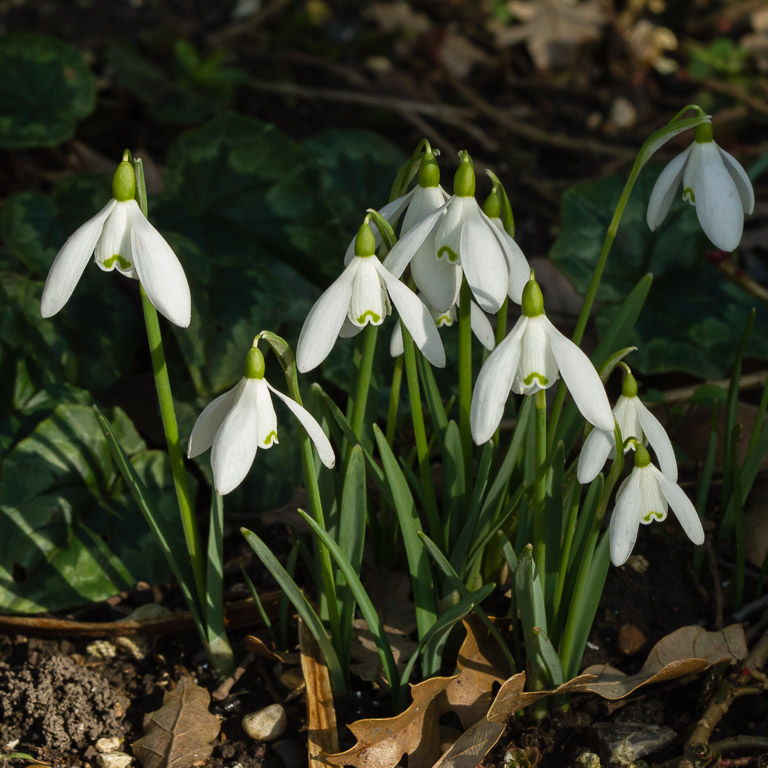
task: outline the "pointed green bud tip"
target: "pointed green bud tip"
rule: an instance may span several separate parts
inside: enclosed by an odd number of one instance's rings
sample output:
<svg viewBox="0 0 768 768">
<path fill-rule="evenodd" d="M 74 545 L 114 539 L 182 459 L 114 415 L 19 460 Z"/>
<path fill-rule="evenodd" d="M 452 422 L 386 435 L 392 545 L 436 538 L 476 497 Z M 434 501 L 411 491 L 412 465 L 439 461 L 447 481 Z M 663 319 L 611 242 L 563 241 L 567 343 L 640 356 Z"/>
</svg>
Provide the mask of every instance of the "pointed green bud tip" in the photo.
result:
<svg viewBox="0 0 768 768">
<path fill-rule="evenodd" d="M 713 141 L 713 132 L 711 123 L 707 122 L 696 126 L 694 133 L 695 142 L 700 143 L 708 143 Z"/>
<path fill-rule="evenodd" d="M 642 468 L 648 466 L 651 462 L 650 454 L 646 448 L 640 443 L 636 443 L 635 451 L 634 464 L 635 468 Z"/>
<path fill-rule="evenodd" d="M 638 392 L 637 383 L 635 377 L 629 372 L 624 379 L 622 386 L 622 395 L 627 398 L 637 397 Z"/>
<path fill-rule="evenodd" d="M 435 187 L 439 186 L 440 180 L 440 171 L 435 156 L 432 152 L 427 152 L 421 161 L 418 174 L 418 185 L 424 188 Z"/>
<path fill-rule="evenodd" d="M 374 255 L 376 246 L 375 238 L 372 230 L 368 222 L 368 216 L 359 229 L 355 241 L 355 256 L 362 257 L 369 257 Z"/>
<path fill-rule="evenodd" d="M 133 164 L 124 159 L 118 166 L 113 178 L 112 191 L 113 189 L 113 198 L 119 202 L 125 202 L 135 198 L 136 190 L 136 179 Z"/>
<path fill-rule="evenodd" d="M 543 295 L 539 286 L 532 276 L 526 284 L 523 290 L 521 306 L 522 314 L 528 317 L 536 317 L 544 314 Z"/>
<path fill-rule="evenodd" d="M 491 219 L 501 219 L 501 202 L 497 187 L 495 185 L 491 192 L 486 199 L 483 205 L 483 212 Z"/>
<path fill-rule="evenodd" d="M 246 359 L 244 369 L 244 376 L 248 379 L 263 379 L 265 371 L 265 365 L 263 356 L 261 352 L 258 348 L 254 347 L 249 350 Z"/>
<path fill-rule="evenodd" d="M 473 164 L 469 152 L 463 151 L 460 153 L 461 163 L 455 174 L 454 181 L 454 194 L 458 197 L 474 197 L 476 184 Z"/>
</svg>

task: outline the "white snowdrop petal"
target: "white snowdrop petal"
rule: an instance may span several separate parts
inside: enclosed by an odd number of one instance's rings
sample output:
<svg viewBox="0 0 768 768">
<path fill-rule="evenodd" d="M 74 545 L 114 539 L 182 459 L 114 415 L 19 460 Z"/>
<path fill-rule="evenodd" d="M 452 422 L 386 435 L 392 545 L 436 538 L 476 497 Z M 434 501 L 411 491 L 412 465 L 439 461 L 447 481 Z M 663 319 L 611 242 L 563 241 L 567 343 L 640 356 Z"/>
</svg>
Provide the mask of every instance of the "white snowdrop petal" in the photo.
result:
<svg viewBox="0 0 768 768">
<path fill-rule="evenodd" d="M 609 525 L 610 552 L 612 563 L 616 566 L 621 566 L 626 562 L 634 547 L 636 541 L 641 515 L 641 496 L 639 491 L 641 476 L 637 470 L 633 471 L 618 491 L 614 510 Z"/>
<path fill-rule="evenodd" d="M 545 329 L 552 345 L 552 350 L 562 377 L 583 416 L 596 427 L 612 432 L 614 426 L 613 415 L 603 386 L 599 376 L 593 365 L 581 349 L 559 332 L 549 320 L 542 316 L 546 321 Z"/>
<path fill-rule="evenodd" d="M 725 251 L 733 251 L 740 243 L 743 227 L 743 209 L 738 190 L 720 155 L 719 151 L 713 141 L 701 145 L 699 152 L 701 156 L 693 187 L 697 215 L 702 228 L 707 236 L 716 247 Z"/>
<path fill-rule="evenodd" d="M 427 238 L 432 230 L 438 226 L 439 220 L 445 212 L 446 206 L 444 205 L 422 220 L 401 237 L 384 259 L 384 265 L 390 273 L 399 278 L 415 254 Z"/>
<path fill-rule="evenodd" d="M 437 367 L 445 367 L 445 354 L 438 330 L 426 306 L 410 289 L 387 271 L 385 267 L 377 261 L 377 268 L 401 319 L 411 335 L 414 342 L 426 359 L 433 365 Z"/>
<path fill-rule="evenodd" d="M 303 373 L 316 367 L 329 355 L 348 312 L 354 279 L 361 259 L 356 257 L 320 297 L 310 311 L 301 330 L 297 346 L 296 361 L 298 370 Z"/>
<path fill-rule="evenodd" d="M 641 511 L 640 516 L 640 524 L 648 525 L 656 521 L 663 521 L 667 518 L 668 504 L 659 487 L 654 467 L 648 466 L 634 469 L 640 478 L 637 492 L 640 500 Z"/>
<path fill-rule="evenodd" d="M 176 255 L 162 236 L 145 217 L 135 200 L 127 202 L 130 227 L 130 237 L 133 266 L 140 281 L 148 297 L 155 308 L 170 321 L 181 327 L 188 327 L 191 319 L 191 296 L 189 286 L 183 269 Z"/>
<path fill-rule="evenodd" d="M 226 415 L 237 401 L 242 393 L 245 383 L 245 379 L 241 379 L 236 386 L 216 398 L 207 405 L 198 417 L 189 438 L 187 457 L 191 458 L 201 454 L 212 446 L 215 435 Z"/>
<path fill-rule="evenodd" d="M 699 545 L 704 544 L 705 536 L 700 518 L 693 504 L 683 490 L 672 480 L 656 468 L 651 466 L 652 470 L 662 494 L 669 504 L 687 536 L 694 544 Z"/>
<path fill-rule="evenodd" d="M 446 259 L 453 264 L 460 263 L 460 238 L 462 229 L 466 220 L 467 212 L 473 206 L 477 207 L 476 200 L 472 197 L 460 197 L 452 196 L 446 205 L 446 212 L 437 230 L 436 237 L 437 258 Z"/>
<path fill-rule="evenodd" d="M 404 353 L 404 345 L 401 326 L 399 321 L 397 321 L 394 326 L 390 341 L 390 357 L 398 357 Z"/>
<path fill-rule="evenodd" d="M 614 446 L 614 434 L 595 427 L 586 438 L 579 457 L 577 468 L 577 478 L 580 484 L 588 484 L 594 480 L 602 469 Z"/>
<path fill-rule="evenodd" d="M 613 415 L 618 423 L 622 439 L 626 446 L 625 452 L 631 449 L 631 445 L 626 445 L 627 439 L 633 437 L 639 441 L 645 443 L 645 438 L 640 421 L 638 417 L 637 405 L 639 401 L 637 397 L 632 397 L 628 398 L 621 395 L 613 409 Z"/>
<path fill-rule="evenodd" d="M 558 368 L 546 330 L 546 326 L 549 321 L 543 315 L 529 318 L 526 330 L 521 340 L 521 353 L 519 362 L 512 387 L 516 393 L 529 395 L 552 386 L 558 378 Z"/>
<path fill-rule="evenodd" d="M 754 191 L 750 178 L 740 163 L 728 152 L 718 146 L 718 149 L 725 166 L 735 184 L 740 197 L 744 213 L 749 214 L 753 213 L 755 204 Z"/>
<path fill-rule="evenodd" d="M 364 326 L 359 326 L 352 323 L 346 316 L 338 333 L 338 338 L 352 338 L 358 335 L 363 330 Z"/>
<path fill-rule="evenodd" d="M 72 294 L 95 248 L 103 229 L 104 223 L 116 204 L 116 200 L 111 200 L 101 211 L 78 228 L 68 239 L 57 255 L 46 278 L 41 300 L 41 314 L 43 318 L 48 318 L 59 312 Z"/>
<path fill-rule="evenodd" d="M 481 369 L 473 393 L 470 414 L 470 423 L 473 440 L 479 445 L 488 441 L 493 435 L 500 423 L 519 363 L 521 351 L 521 341 L 530 319 L 522 315 L 505 340 L 497 346 L 487 359 Z"/>
<path fill-rule="evenodd" d="M 636 400 L 635 409 L 644 434 L 657 457 L 659 466 L 662 472 L 673 481 L 677 482 L 678 470 L 674 450 L 667 432 L 658 420 L 638 398 L 633 398 Z"/>
<path fill-rule="evenodd" d="M 495 313 L 499 310 L 507 295 L 509 287 L 509 273 L 504 253 L 492 229 L 493 225 L 483 220 L 476 202 L 472 198 L 475 208 L 470 208 L 461 231 L 459 250 L 463 272 L 478 304 L 486 312 Z"/>
<path fill-rule="evenodd" d="M 417 287 L 425 296 L 430 305 L 438 311 L 446 311 L 456 304 L 460 292 L 462 276 L 461 267 L 445 259 L 437 259 L 435 253 L 435 237 L 433 232 L 424 242 L 411 261 L 411 274 Z"/>
<path fill-rule="evenodd" d="M 474 301 L 471 301 L 470 310 L 470 320 L 471 328 L 478 340 L 489 350 L 493 350 L 495 346 L 495 337 L 493 328 L 485 313 L 480 309 Z"/>
<path fill-rule="evenodd" d="M 381 281 L 376 265 L 380 263 L 375 256 L 359 258 L 359 265 L 352 286 L 352 292 L 349 303 L 348 317 L 352 324 L 362 327 L 369 323 L 375 325 L 380 325 L 389 312 L 388 303 L 384 286 Z"/>
<path fill-rule="evenodd" d="M 249 380 L 249 386 L 252 386 L 255 393 L 254 400 L 257 413 L 257 435 L 258 447 L 265 449 L 279 442 L 277 435 L 277 420 L 270 394 L 270 388 L 265 379 L 256 379 Z"/>
<path fill-rule="evenodd" d="M 493 231 L 501 247 L 507 262 L 509 284 L 508 291 L 509 298 L 517 304 L 521 305 L 523 289 L 530 278 L 530 267 L 521 249 L 514 239 L 504 229 L 501 219 L 491 219 L 481 210 L 481 217 L 493 227 Z"/>
<path fill-rule="evenodd" d="M 684 173 L 686 162 L 691 151 L 690 145 L 685 151 L 675 157 L 661 172 L 652 190 L 647 209 L 647 225 L 653 231 L 663 222 L 675 197 Z"/>
<path fill-rule="evenodd" d="M 401 231 L 404 235 L 421 221 L 429 216 L 444 205 L 445 201 L 443 194 L 438 187 L 424 187 L 418 186 L 413 190 L 413 194 L 404 217 Z"/>
<path fill-rule="evenodd" d="M 135 200 L 125 202 L 117 202 L 104 223 L 102 233 L 96 245 L 94 254 L 97 265 L 104 271 L 111 271 L 115 269 L 127 276 L 134 277 L 135 271 L 132 262 L 130 239 L 130 221 L 129 214 L 131 207 L 131 202 L 136 205 Z"/>
<path fill-rule="evenodd" d="M 235 489 L 245 478 L 255 458 L 258 445 L 258 416 L 256 399 L 257 391 L 253 385 L 254 379 L 246 379 L 240 397 L 224 418 L 213 442 L 211 457 L 211 463 L 216 491 L 222 496 Z"/>
<path fill-rule="evenodd" d="M 316 447 L 319 456 L 325 467 L 332 468 L 335 464 L 335 454 L 328 438 L 323 431 L 320 425 L 308 411 L 291 398 L 276 389 L 267 383 L 269 390 L 277 396 L 290 410 L 303 427 Z"/>
</svg>

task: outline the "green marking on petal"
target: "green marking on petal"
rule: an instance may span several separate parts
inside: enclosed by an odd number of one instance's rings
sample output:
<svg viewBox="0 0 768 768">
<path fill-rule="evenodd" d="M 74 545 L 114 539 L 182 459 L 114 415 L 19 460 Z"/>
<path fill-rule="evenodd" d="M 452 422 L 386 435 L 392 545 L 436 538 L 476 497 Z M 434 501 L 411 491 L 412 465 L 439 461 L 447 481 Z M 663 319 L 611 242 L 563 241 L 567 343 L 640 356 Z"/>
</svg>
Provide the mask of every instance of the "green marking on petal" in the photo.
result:
<svg viewBox="0 0 768 768">
<path fill-rule="evenodd" d="M 447 257 L 450 262 L 454 262 L 458 261 L 459 257 L 449 246 L 443 245 L 437 252 L 437 258 L 439 259 Z"/>
<path fill-rule="evenodd" d="M 131 262 L 130 262 L 118 254 L 114 254 L 114 255 L 107 259 L 102 262 L 104 269 L 111 269 L 116 263 L 118 267 L 124 269 L 130 269 L 132 266 Z"/>
<path fill-rule="evenodd" d="M 530 386 L 535 378 L 539 383 L 542 387 L 546 387 L 549 385 L 549 381 L 547 377 L 539 373 L 535 372 L 531 372 L 523 381 L 526 386 Z"/>
<path fill-rule="evenodd" d="M 693 191 L 690 187 L 686 187 L 683 192 L 683 200 L 688 201 L 690 204 L 695 205 L 695 196 Z"/>
<path fill-rule="evenodd" d="M 643 516 L 643 521 L 646 523 L 651 523 L 654 519 L 657 521 L 662 521 L 665 517 L 663 513 L 659 511 L 651 510 Z"/>
<path fill-rule="evenodd" d="M 448 314 L 442 314 L 435 320 L 437 327 L 448 326 L 452 325 L 452 317 Z"/>
<path fill-rule="evenodd" d="M 367 311 L 357 318 L 356 323 L 361 326 L 366 324 L 369 318 L 374 325 L 381 323 L 381 316 L 371 310 L 367 310 Z"/>
<path fill-rule="evenodd" d="M 266 437 L 264 441 L 265 447 L 271 447 L 277 440 L 277 436 L 276 431 L 272 430 Z"/>
</svg>

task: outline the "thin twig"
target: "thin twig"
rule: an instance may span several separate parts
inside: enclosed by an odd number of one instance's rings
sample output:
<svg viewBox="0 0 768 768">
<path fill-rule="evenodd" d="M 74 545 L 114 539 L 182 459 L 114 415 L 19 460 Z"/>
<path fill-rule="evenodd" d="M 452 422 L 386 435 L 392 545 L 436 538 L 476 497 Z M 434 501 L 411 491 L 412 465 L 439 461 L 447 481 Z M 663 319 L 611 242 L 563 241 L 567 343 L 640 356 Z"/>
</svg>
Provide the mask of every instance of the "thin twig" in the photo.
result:
<svg viewBox="0 0 768 768">
<path fill-rule="evenodd" d="M 692 385 L 669 390 L 663 393 L 663 404 L 669 404 L 687 402 L 698 387 L 705 383 L 727 389 L 730 384 L 730 379 L 719 379 L 717 380 L 709 380 Z M 739 382 L 739 391 L 745 391 L 763 387 L 768 376 L 768 371 L 764 370 L 747 374 L 743 374 Z"/>
<path fill-rule="evenodd" d="M 253 32 L 270 18 L 288 7 L 294 0 L 274 0 L 274 2 L 258 11 L 251 16 L 227 27 L 211 35 L 210 41 L 213 46 L 220 46 L 228 43 L 234 38 L 239 37 Z"/>
<path fill-rule="evenodd" d="M 717 261 L 717 265 L 722 273 L 748 293 L 762 302 L 768 303 L 768 290 L 752 278 L 749 275 L 726 258 Z"/>
<path fill-rule="evenodd" d="M 256 658 L 254 653 L 249 652 L 235 670 L 233 674 L 229 676 L 223 681 L 212 695 L 213 699 L 219 701 L 226 699 L 228 697 L 232 687 L 236 684 L 247 668 Z"/>
</svg>

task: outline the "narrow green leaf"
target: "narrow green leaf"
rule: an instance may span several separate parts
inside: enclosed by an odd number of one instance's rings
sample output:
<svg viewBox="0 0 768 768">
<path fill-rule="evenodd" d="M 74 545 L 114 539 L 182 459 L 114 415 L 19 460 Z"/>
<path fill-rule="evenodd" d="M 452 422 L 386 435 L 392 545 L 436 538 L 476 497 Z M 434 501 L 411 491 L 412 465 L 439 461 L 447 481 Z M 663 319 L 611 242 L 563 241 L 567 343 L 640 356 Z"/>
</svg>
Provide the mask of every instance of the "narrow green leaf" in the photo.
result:
<svg viewBox="0 0 768 768">
<path fill-rule="evenodd" d="M 175 576 L 192 615 L 199 633 L 204 638 L 206 633 L 199 606 L 194 593 L 194 578 L 190 564 L 187 559 L 177 557 L 175 551 L 170 547 L 159 516 L 155 514 L 145 495 L 143 484 L 119 442 L 112 425 L 100 409 L 94 404 L 93 409 L 116 464 L 139 509 L 153 533 Z"/>
<path fill-rule="evenodd" d="M 441 437 L 447 425 L 447 414 L 431 367 L 422 355 L 416 355 L 418 375 L 421 381 L 427 406 L 432 420 L 434 432 Z"/>
<path fill-rule="evenodd" d="M 245 528 L 241 528 L 241 533 L 288 598 L 307 626 L 318 644 L 326 662 L 334 691 L 340 695 L 344 695 L 347 689 L 345 678 L 336 652 L 326 630 L 314 609 L 288 572 L 282 566 L 266 544 L 253 532 Z M 306 519 L 313 525 L 317 525 L 314 520 L 305 515 Z"/>
<path fill-rule="evenodd" d="M 225 676 L 234 673 L 234 656 L 226 634 L 224 621 L 223 534 L 223 498 L 212 488 L 211 497 L 207 551 L 205 607 L 204 612 L 207 631 L 207 646 L 209 650 L 209 657 L 213 660 L 218 674 Z"/>
<path fill-rule="evenodd" d="M 536 650 L 543 663 L 549 678 L 553 686 L 561 685 L 565 680 L 564 674 L 560 660 L 555 649 L 544 630 L 535 626 L 532 630 L 532 635 Z"/>
<path fill-rule="evenodd" d="M 352 564 L 345 557 L 340 548 L 314 520 L 300 509 L 299 512 L 317 536 L 326 546 L 346 579 L 350 589 L 353 593 L 362 614 L 375 641 L 385 676 L 396 701 L 399 699 L 400 679 L 396 664 L 381 620 Z"/>
<path fill-rule="evenodd" d="M 465 497 L 467 491 L 462 446 L 459 429 L 455 421 L 450 420 L 444 433 L 442 448 L 443 478 L 443 494 L 444 540 L 448 542 L 454 541 L 459 534 L 459 528 L 465 515 L 466 502 Z"/>
<path fill-rule="evenodd" d="M 392 503 L 397 515 L 406 552 L 414 599 L 419 637 L 423 637 L 434 623 L 437 616 L 434 600 L 434 588 L 429 559 L 418 533 L 422 530 L 414 501 L 402 472 L 394 455 L 381 430 L 374 423 L 373 430 L 381 458 Z"/>
</svg>

